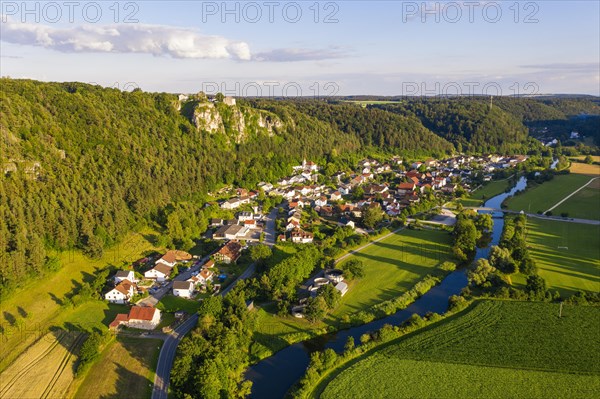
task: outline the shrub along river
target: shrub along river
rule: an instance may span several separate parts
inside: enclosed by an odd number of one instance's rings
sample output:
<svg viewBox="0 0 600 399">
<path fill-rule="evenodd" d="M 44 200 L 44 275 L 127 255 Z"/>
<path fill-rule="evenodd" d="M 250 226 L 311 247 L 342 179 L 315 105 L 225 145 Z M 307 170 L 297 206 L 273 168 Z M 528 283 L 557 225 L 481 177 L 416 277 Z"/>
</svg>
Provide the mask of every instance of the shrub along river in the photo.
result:
<svg viewBox="0 0 600 399">
<path fill-rule="evenodd" d="M 447 311 L 449 297 L 459 294 L 468 283 L 465 269 L 461 269 L 451 273 L 438 285 L 433 288 L 405 309 L 384 318 L 359 326 L 320 336 L 294 344 L 259 362 L 248 369 L 245 378 L 253 382 L 251 397 L 258 399 L 282 398 L 295 382 L 302 377 L 309 363 L 310 353 L 331 348 L 337 352 L 342 352 L 347 339 L 350 335 L 358 343 L 361 335 L 380 329 L 384 324 L 399 325 L 415 313 L 422 316 L 429 312 L 441 314 Z M 475 260 L 488 257 L 490 247 L 499 243 L 504 224 L 503 212 L 493 212 L 494 223 L 491 240 L 485 248 L 478 248 L 476 253 Z M 500 209 L 503 201 L 517 191 L 525 189 L 527 181 L 525 177 L 521 177 L 510 191 L 491 198 L 485 203 L 483 207 Z"/>
</svg>

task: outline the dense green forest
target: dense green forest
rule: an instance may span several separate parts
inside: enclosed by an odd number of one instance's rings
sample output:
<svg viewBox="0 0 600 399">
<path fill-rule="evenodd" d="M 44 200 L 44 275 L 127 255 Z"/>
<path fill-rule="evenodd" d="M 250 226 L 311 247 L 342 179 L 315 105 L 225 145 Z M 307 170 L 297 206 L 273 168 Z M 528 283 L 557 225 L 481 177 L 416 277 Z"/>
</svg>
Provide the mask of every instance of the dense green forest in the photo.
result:
<svg viewBox="0 0 600 399">
<path fill-rule="evenodd" d="M 596 99 L 582 98 L 526 98 L 496 97 L 490 105 L 490 98 L 478 97 L 445 98 L 413 99 L 395 104 L 371 105 L 370 108 L 377 108 L 397 113 L 401 115 L 418 117 L 425 127 L 452 142 L 460 150 L 478 153 L 485 152 L 525 152 L 528 147 L 528 129 L 535 133 L 547 128 L 547 135 L 565 140 L 569 138 L 571 131 L 577 131 L 582 135 L 593 138 L 596 145 L 600 145 L 600 101 Z"/>
<path fill-rule="evenodd" d="M 211 103 L 201 94 L 180 102 L 176 94 L 128 92 L 80 83 L 50 83 L 2 78 L 0 82 L 0 159 L 4 172 L 0 178 L 0 294 L 6 293 L 30 277 L 61 266 L 48 256 L 50 250 L 81 249 L 91 257 L 100 256 L 105 248 L 117 242 L 128 232 L 148 224 L 163 233 L 161 245 L 187 248 L 204 231 L 215 207 L 205 207 L 208 192 L 227 184 L 253 188 L 261 181 L 274 181 L 291 173 L 291 167 L 305 157 L 324 165 L 326 171 L 346 169 L 361 157 L 377 154 L 396 154 L 411 158 L 446 155 L 462 149 L 487 151 L 522 152 L 530 145 L 522 121 L 530 118 L 503 111 L 497 106 L 490 112 L 484 104 L 450 103 L 445 100 L 417 100 L 402 103 L 399 107 L 367 108 L 337 101 L 307 100 L 238 99 L 237 105 L 226 105 L 221 99 Z M 545 104 L 563 114 L 577 108 L 573 104 L 562 107 Z"/>
<path fill-rule="evenodd" d="M 419 118 L 424 126 L 454 144 L 459 151 L 467 151 L 479 153 L 490 152 L 512 153 L 522 151 L 527 147 L 528 131 L 521 121 L 499 107 L 490 107 L 489 102 L 482 99 L 466 98 L 460 98 L 451 99 L 419 99 L 398 104 L 373 106 L 409 117 L 413 116 Z"/>
</svg>

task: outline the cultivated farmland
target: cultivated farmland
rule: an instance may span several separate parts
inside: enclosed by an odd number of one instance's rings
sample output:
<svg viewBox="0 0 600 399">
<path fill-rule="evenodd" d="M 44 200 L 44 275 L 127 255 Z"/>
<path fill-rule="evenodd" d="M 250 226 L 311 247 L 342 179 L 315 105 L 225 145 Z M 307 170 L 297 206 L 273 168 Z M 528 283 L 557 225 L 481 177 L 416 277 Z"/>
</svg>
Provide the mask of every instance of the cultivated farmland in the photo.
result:
<svg viewBox="0 0 600 399">
<path fill-rule="evenodd" d="M 600 156 L 592 156 L 594 164 L 587 164 L 583 162 L 584 156 L 572 158 L 573 161 L 570 168 L 571 173 L 582 174 L 593 176 L 600 176 Z"/>
<path fill-rule="evenodd" d="M 468 397 L 503 398 L 546 398 L 551 391 L 552 397 L 585 398 L 594 397 L 600 388 L 600 321 L 600 307 L 565 306 L 562 318 L 558 318 L 558 304 L 498 301 L 481 301 L 476 303 L 465 313 L 454 316 L 430 327 L 392 342 L 365 354 L 362 358 L 334 374 L 319 397 L 328 399 L 351 396 L 355 398 L 445 398 Z"/>
<path fill-rule="evenodd" d="M 0 398 L 54 398 L 65 397 L 68 390 L 74 378 L 75 363 L 77 359 L 77 354 L 85 337 L 85 333 L 75 332 L 67 332 L 63 330 L 56 330 L 45 335 L 26 351 L 0 375 Z"/>
</svg>

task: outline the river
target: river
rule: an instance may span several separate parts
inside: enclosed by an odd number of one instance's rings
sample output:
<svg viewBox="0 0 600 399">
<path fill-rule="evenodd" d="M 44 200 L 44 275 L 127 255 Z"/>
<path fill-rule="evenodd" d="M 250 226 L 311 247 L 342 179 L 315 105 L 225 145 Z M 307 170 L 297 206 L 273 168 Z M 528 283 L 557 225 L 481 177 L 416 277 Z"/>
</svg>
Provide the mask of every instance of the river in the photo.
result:
<svg viewBox="0 0 600 399">
<path fill-rule="evenodd" d="M 320 336 L 294 344 L 261 361 L 249 368 L 245 378 L 253 382 L 251 398 L 262 399 L 281 399 L 295 382 L 302 377 L 309 363 L 309 357 L 312 352 L 331 348 L 338 352 L 342 351 L 348 337 L 352 336 L 357 343 L 364 333 L 380 329 L 384 324 L 399 325 L 415 313 L 422 316 L 429 312 L 433 312 L 441 314 L 447 311 L 449 297 L 460 293 L 467 284 L 466 270 L 462 269 L 451 273 L 438 285 L 434 287 L 407 308 L 387 317 L 359 326 Z M 490 242 L 487 247 L 477 249 L 475 260 L 482 258 L 487 258 L 491 246 L 498 244 L 504 225 L 502 212 L 493 212 L 494 224 Z M 521 177 L 510 191 L 491 198 L 485 203 L 483 207 L 500 209 L 502 202 L 517 191 L 525 189 L 526 185 L 526 177 Z"/>
</svg>

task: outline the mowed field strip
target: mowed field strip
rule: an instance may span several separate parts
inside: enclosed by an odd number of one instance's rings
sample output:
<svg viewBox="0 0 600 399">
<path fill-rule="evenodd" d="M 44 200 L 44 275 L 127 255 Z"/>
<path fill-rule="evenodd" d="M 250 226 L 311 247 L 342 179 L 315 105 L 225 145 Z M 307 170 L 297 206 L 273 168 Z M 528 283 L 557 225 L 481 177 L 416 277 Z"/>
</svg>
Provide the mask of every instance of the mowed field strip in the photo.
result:
<svg viewBox="0 0 600 399">
<path fill-rule="evenodd" d="M 64 398 L 74 378 L 75 365 L 78 353 L 86 334 L 78 332 L 66 332 L 61 330 L 46 334 L 25 352 L 12 364 L 0 374 L 0 398 L 4 399 L 23 398 Z"/>
<path fill-rule="evenodd" d="M 600 387 L 600 319 L 600 307 L 564 306 L 562 319 L 558 317 L 558 304 L 508 301 L 478 301 L 466 311 L 424 329 L 376 348 L 331 374 L 317 389 L 313 396 L 328 399 L 345 397 L 360 398 L 498 398 L 595 398 Z"/>
</svg>

